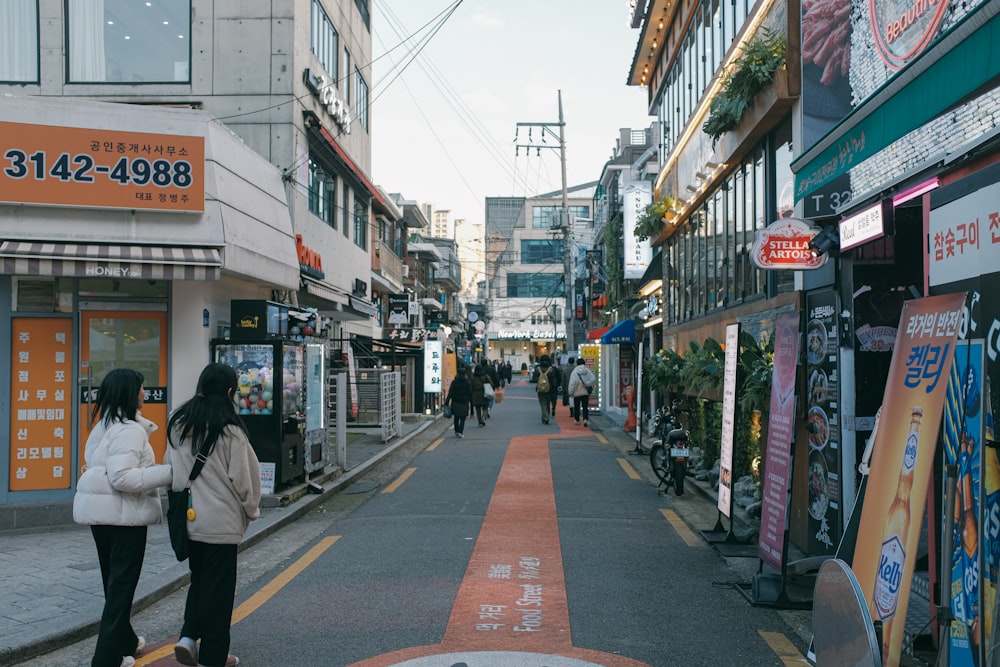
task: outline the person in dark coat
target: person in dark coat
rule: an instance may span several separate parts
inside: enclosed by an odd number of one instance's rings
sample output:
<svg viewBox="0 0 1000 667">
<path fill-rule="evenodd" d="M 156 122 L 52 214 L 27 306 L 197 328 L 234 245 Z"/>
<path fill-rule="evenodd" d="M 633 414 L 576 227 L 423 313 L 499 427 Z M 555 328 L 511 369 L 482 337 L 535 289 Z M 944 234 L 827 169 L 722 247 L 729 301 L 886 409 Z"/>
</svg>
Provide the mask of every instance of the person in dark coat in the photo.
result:
<svg viewBox="0 0 1000 667">
<path fill-rule="evenodd" d="M 466 366 L 462 365 L 450 386 L 445 404 L 451 406 L 455 435 L 459 438 L 464 438 L 465 421 L 469 413 L 472 400 L 472 392 Z"/>
<path fill-rule="evenodd" d="M 485 416 L 488 409 L 488 401 L 485 396 L 484 391 L 484 386 L 489 380 L 489 376 L 484 366 L 477 366 L 471 380 L 472 404 L 474 408 L 479 425 L 481 427 L 486 425 Z"/>
<path fill-rule="evenodd" d="M 557 389 L 561 384 L 561 375 L 558 370 L 552 367 L 551 358 L 547 355 L 543 355 L 540 359 L 539 365 L 535 370 L 532 377 L 532 381 L 536 386 L 536 391 L 541 413 L 542 423 L 548 424 L 550 419 L 551 407 L 557 396 Z M 538 379 L 543 372 L 547 375 L 549 387 L 549 392 L 540 391 L 538 384 Z"/>
<path fill-rule="evenodd" d="M 570 356 L 562 371 L 562 404 L 569 408 L 570 415 L 574 414 L 572 402 L 567 390 L 569 383 L 570 377 L 575 368 L 576 362 L 574 358 Z"/>
</svg>

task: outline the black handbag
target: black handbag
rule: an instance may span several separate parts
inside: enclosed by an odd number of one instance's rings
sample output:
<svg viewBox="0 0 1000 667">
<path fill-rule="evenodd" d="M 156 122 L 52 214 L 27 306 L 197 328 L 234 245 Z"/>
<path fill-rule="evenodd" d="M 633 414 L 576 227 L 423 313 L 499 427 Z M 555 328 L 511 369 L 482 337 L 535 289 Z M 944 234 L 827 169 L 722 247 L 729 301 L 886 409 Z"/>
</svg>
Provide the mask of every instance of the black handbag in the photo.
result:
<svg viewBox="0 0 1000 667">
<path fill-rule="evenodd" d="M 200 473 L 207 459 L 206 451 L 207 446 L 203 445 L 197 456 L 185 488 L 180 491 L 168 490 L 167 495 L 168 500 L 167 519 L 168 529 L 171 546 L 178 561 L 185 561 L 189 555 L 189 541 L 187 523 L 193 520 L 195 515 L 191 500 L 191 485 Z"/>
</svg>

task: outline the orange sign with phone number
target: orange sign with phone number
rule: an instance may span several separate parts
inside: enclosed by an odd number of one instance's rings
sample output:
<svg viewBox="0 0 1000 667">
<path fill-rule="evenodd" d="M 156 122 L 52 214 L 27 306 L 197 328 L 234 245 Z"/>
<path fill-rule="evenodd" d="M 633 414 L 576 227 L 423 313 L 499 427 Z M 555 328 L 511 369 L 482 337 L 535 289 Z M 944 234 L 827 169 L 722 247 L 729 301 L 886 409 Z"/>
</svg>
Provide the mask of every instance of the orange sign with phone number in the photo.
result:
<svg viewBox="0 0 1000 667">
<path fill-rule="evenodd" d="M 0 136 L 6 137 L 0 158 L 0 201 L 43 205 L 195 212 L 204 212 L 204 136 L 194 136 L 125 132 L 110 130 L 0 122 Z"/>
</svg>

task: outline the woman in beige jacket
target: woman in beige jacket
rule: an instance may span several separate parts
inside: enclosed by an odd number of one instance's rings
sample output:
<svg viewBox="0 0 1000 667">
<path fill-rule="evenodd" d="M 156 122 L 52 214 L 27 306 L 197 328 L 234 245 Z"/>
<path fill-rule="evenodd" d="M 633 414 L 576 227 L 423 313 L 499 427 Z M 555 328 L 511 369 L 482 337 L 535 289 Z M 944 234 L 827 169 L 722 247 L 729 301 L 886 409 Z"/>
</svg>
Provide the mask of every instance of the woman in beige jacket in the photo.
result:
<svg viewBox="0 0 1000 667">
<path fill-rule="evenodd" d="M 167 459 L 173 464 L 173 490 L 180 491 L 186 486 L 198 452 L 207 444 L 207 456 L 202 470 L 191 486 L 191 511 L 188 526 L 191 579 L 179 642 L 175 646 L 175 657 L 181 664 L 211 667 L 232 667 L 239 664 L 239 659 L 230 654 L 230 628 L 236 584 L 237 549 L 251 520 L 258 518 L 261 492 L 259 464 L 235 407 L 234 396 L 238 388 L 236 372 L 228 365 L 212 363 L 201 372 L 195 396 L 181 406 L 169 419 Z"/>
</svg>

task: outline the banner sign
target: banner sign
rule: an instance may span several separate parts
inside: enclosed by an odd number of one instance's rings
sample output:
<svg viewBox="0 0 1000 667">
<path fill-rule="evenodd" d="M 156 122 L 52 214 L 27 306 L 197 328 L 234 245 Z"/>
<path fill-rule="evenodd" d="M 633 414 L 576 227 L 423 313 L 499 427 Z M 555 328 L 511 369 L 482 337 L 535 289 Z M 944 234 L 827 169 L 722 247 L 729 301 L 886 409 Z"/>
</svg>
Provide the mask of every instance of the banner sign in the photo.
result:
<svg viewBox="0 0 1000 667">
<path fill-rule="evenodd" d="M 726 326 L 725 349 L 724 384 L 722 407 L 722 420 L 720 458 L 720 476 L 718 494 L 718 508 L 727 518 L 731 518 L 732 510 L 732 496 L 733 444 L 735 420 L 737 369 L 739 347 L 740 325 L 736 323 Z"/>
<path fill-rule="evenodd" d="M 384 330 L 385 340 L 404 342 L 417 342 L 433 340 L 438 340 L 439 332 L 443 330 L 440 328 L 397 328 Z"/>
<path fill-rule="evenodd" d="M 111 130 L 0 122 L 0 136 L 6 137 L 0 170 L 0 201 L 41 205 L 195 212 L 204 212 L 204 137 L 117 131 Z"/>
<path fill-rule="evenodd" d="M 883 622 L 883 664 L 887 667 L 898 667 L 918 542 L 950 369 L 966 294 L 957 293 L 906 301 L 903 305 L 897 342 L 894 348 L 885 389 L 879 426 L 876 433 L 867 492 L 863 503 L 856 550 L 852 567 L 871 610 L 873 619 Z"/>
<path fill-rule="evenodd" d="M 813 554 L 833 554 L 840 539 L 842 522 L 841 479 L 840 420 L 838 398 L 838 367 L 839 331 L 836 293 L 832 289 L 808 294 L 806 300 L 807 321 L 805 330 L 807 391 L 806 400 L 808 440 L 808 500 L 807 511 L 809 552 Z"/>
<path fill-rule="evenodd" d="M 958 466 L 958 477 L 955 492 L 955 512 L 953 516 L 944 516 L 942 529 L 952 533 L 952 553 L 942 556 L 950 561 L 951 577 L 949 585 L 952 620 L 948 635 L 950 643 L 949 664 L 954 667 L 972 667 L 983 664 L 983 616 L 987 610 L 983 593 L 984 549 L 986 537 L 982 498 L 984 465 L 984 454 L 992 459 L 993 471 L 997 472 L 995 448 L 987 452 L 983 446 L 984 418 L 984 348 L 981 340 L 961 342 L 956 349 L 948 384 L 943 420 L 944 464 Z M 994 556 L 990 553 L 990 560 L 995 570 Z M 946 493 L 947 477 L 942 491 Z"/>
<path fill-rule="evenodd" d="M 441 393 L 442 389 L 442 375 L 443 371 L 442 356 L 442 342 L 435 340 L 427 340 L 424 344 L 424 393 Z"/>
<path fill-rule="evenodd" d="M 796 371 L 799 349 L 799 311 L 780 312 L 776 319 L 771 391 L 764 470 L 761 517 L 758 547 L 758 557 L 780 571 L 784 557 L 784 541 L 788 502 L 788 494 L 791 466 L 791 444 L 794 436 Z"/>
<path fill-rule="evenodd" d="M 930 285 L 935 286 L 992 273 L 1000 264 L 1000 207 L 997 203 L 1000 198 L 1000 184 L 995 183 L 929 212 L 929 234 L 928 279 Z"/>
<path fill-rule="evenodd" d="M 828 259 L 828 253 L 817 254 L 810 247 L 810 243 L 821 230 L 807 222 L 796 218 L 784 218 L 771 223 L 766 228 L 755 231 L 755 240 L 751 248 L 750 258 L 754 265 L 763 270 L 810 270 L 822 267 Z"/>
</svg>

